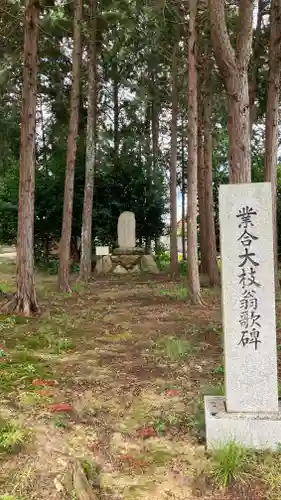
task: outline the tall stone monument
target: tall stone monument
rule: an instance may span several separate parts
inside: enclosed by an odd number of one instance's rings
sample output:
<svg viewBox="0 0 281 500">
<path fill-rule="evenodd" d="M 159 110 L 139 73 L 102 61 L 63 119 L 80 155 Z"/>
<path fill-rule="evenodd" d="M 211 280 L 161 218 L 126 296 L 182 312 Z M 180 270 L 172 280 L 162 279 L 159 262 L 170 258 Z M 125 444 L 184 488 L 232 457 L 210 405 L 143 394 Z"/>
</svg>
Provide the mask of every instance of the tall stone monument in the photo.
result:
<svg viewBox="0 0 281 500">
<path fill-rule="evenodd" d="M 208 448 L 220 446 L 225 442 L 232 440 L 249 447 L 259 449 L 267 448 L 276 449 L 281 439 L 281 410 L 278 404 L 277 362 L 276 341 L 273 243 L 271 185 L 268 183 L 221 185 L 219 200 L 222 273 L 222 289 L 225 371 L 225 397 L 205 397 L 206 434 Z"/>
<path fill-rule="evenodd" d="M 119 216 L 117 229 L 118 235 L 118 244 L 119 248 L 124 249 L 134 249 L 136 246 L 136 228 L 135 215 L 133 212 L 125 211 Z"/>
<path fill-rule="evenodd" d="M 158 274 L 159 270 L 153 255 L 145 255 L 145 252 L 143 248 L 136 247 L 136 228 L 135 213 L 127 211 L 121 213 L 118 219 L 117 231 L 118 237 L 118 248 L 115 248 L 111 256 L 107 255 L 102 257 L 97 263 L 95 272 L 99 275 L 112 273 L 117 275 L 130 274 L 135 275 L 143 272 L 145 273 Z"/>
</svg>

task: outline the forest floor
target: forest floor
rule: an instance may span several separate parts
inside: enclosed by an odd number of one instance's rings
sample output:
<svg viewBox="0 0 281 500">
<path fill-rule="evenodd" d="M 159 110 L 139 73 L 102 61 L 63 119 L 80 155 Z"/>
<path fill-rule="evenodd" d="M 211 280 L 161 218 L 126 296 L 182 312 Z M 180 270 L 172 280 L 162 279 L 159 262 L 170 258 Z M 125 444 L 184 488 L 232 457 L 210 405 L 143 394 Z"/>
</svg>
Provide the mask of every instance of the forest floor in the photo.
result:
<svg viewBox="0 0 281 500">
<path fill-rule="evenodd" d="M 215 487 L 212 474 L 214 461 L 205 451 L 203 394 L 223 393 L 222 334 L 219 291 L 205 289 L 202 294 L 207 305 L 203 308 L 190 305 L 184 282 L 172 282 L 161 276 L 156 279 L 139 279 L 97 280 L 86 286 L 74 282 L 72 295 L 56 293 L 56 277 L 37 275 L 37 287 L 41 308 L 40 316 L 30 319 L 2 315 L 0 323 L 0 417 L 0 499 L 17 500 L 79 498 L 69 491 L 69 470 L 74 458 L 80 459 L 99 500 L 194 500 L 199 498 L 217 500 L 277 500 L 281 498 L 281 454 L 264 454 L 245 478 L 223 491 Z M 4 292 L 11 292 L 15 289 L 14 264 L 0 264 L 0 283 Z"/>
</svg>

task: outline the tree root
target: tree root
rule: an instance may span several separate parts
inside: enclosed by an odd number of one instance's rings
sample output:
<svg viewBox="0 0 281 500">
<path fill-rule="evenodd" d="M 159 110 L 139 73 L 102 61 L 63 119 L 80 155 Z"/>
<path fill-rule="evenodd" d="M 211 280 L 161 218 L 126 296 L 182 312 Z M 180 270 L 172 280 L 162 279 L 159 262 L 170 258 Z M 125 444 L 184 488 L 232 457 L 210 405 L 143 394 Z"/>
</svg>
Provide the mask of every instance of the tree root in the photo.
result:
<svg viewBox="0 0 281 500">
<path fill-rule="evenodd" d="M 33 298 L 26 296 L 27 295 L 22 296 L 17 292 L 8 303 L 4 306 L 3 311 L 7 313 L 12 313 L 21 315 L 26 316 L 31 316 L 39 312 L 39 308 L 37 300 L 34 293 Z"/>
<path fill-rule="evenodd" d="M 193 305 L 197 305 L 202 307 L 206 307 L 207 305 L 207 304 L 202 297 L 200 292 L 193 294 L 190 293 L 191 301 Z"/>
</svg>

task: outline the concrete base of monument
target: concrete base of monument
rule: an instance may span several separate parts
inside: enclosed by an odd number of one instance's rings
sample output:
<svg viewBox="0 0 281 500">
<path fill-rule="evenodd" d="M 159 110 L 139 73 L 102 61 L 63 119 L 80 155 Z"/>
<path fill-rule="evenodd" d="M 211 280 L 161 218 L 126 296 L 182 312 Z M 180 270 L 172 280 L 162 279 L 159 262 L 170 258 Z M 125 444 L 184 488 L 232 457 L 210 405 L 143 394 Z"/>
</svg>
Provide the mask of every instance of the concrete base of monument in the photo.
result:
<svg viewBox="0 0 281 500">
<path fill-rule="evenodd" d="M 117 275 L 126 274 L 130 274 L 134 275 L 142 273 L 158 274 L 159 270 L 156 262 L 153 255 L 147 254 L 149 255 L 144 254 L 141 252 L 137 253 L 133 252 L 125 253 L 120 253 L 118 250 L 117 254 L 115 251 L 112 255 L 107 255 L 102 257 L 97 260 L 95 270 L 95 275 L 102 275 L 113 274 Z"/>
<path fill-rule="evenodd" d="M 145 254 L 145 250 L 143 248 L 137 247 L 132 248 L 118 247 L 113 250 L 113 255 L 143 255 Z"/>
<path fill-rule="evenodd" d="M 279 402 L 279 412 L 275 413 L 228 413 L 226 410 L 225 397 L 221 396 L 204 396 L 206 434 L 207 448 L 212 449 L 221 447 L 228 442 L 233 441 L 248 448 L 260 450 L 266 449 L 275 450 L 280 447 L 281 439 L 281 406 Z"/>
</svg>

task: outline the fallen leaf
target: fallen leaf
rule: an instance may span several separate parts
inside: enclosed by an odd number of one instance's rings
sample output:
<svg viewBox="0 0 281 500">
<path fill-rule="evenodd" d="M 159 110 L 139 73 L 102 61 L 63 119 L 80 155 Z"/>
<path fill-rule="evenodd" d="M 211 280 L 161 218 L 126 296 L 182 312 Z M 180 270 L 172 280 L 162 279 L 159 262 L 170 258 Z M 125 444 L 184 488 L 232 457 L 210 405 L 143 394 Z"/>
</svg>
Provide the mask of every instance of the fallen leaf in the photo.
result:
<svg viewBox="0 0 281 500">
<path fill-rule="evenodd" d="M 130 455 L 120 455 L 119 457 L 120 461 L 124 462 L 128 462 L 131 466 L 138 467 L 142 468 L 143 467 L 147 465 L 147 461 L 146 463 L 144 460 L 136 458 Z"/>
<path fill-rule="evenodd" d="M 166 395 L 172 397 L 178 396 L 180 394 L 179 390 L 175 389 L 169 389 L 168 391 L 167 389 Z"/>
<path fill-rule="evenodd" d="M 94 441 L 88 445 L 88 448 L 93 452 L 94 452 L 98 450 L 99 450 L 100 446 L 100 442 L 98 441 Z"/>
<path fill-rule="evenodd" d="M 154 428 L 153 427 L 150 427 L 146 428 L 142 428 L 137 431 L 137 435 L 142 438 L 145 439 L 149 438 L 150 437 L 156 436 L 156 432 Z"/>
<path fill-rule="evenodd" d="M 52 393 L 50 390 L 44 389 L 46 390 L 42 389 L 44 390 L 40 390 L 39 389 L 38 394 L 43 397 L 47 397 L 53 394 Z"/>
<path fill-rule="evenodd" d="M 53 386 L 57 384 L 57 381 L 53 380 L 52 380 L 35 379 L 32 381 L 32 385 L 37 386 Z"/>
<path fill-rule="evenodd" d="M 70 412 L 74 410 L 73 406 L 71 404 L 65 403 L 56 403 L 48 406 L 49 410 L 53 412 Z"/>
</svg>

